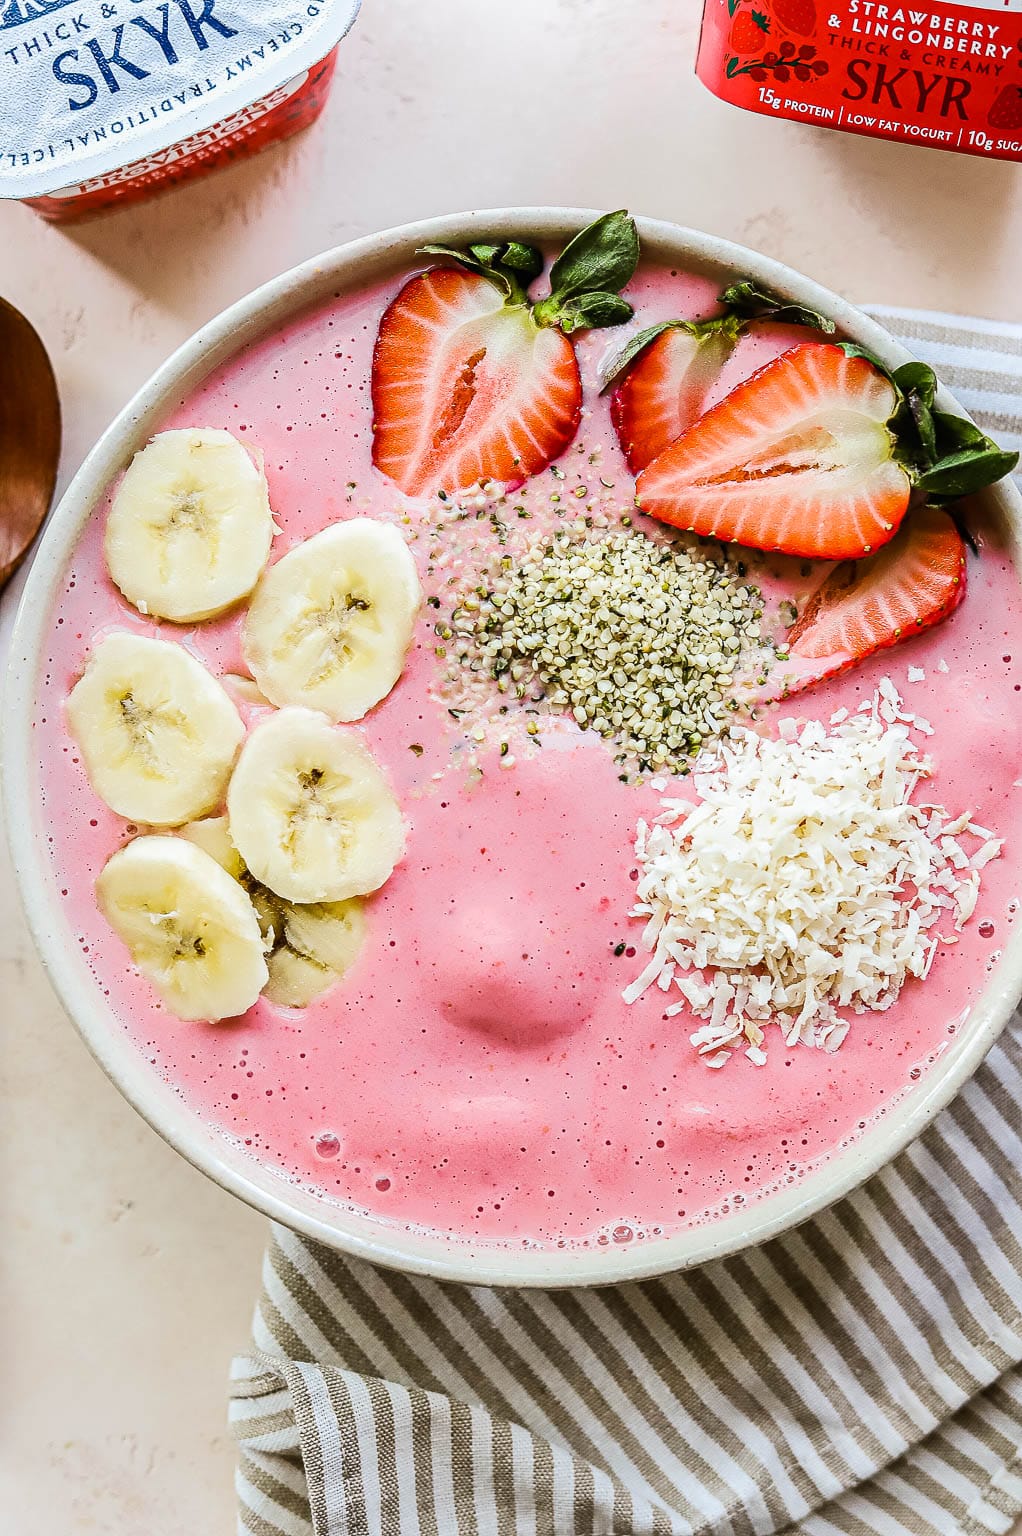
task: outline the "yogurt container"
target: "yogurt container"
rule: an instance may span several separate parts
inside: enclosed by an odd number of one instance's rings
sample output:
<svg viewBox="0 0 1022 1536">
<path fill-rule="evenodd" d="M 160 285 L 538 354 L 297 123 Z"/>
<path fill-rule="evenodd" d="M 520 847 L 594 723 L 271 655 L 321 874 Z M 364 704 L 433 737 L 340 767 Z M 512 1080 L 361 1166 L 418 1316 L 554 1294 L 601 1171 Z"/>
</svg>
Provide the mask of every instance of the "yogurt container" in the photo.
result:
<svg viewBox="0 0 1022 1536">
<path fill-rule="evenodd" d="M 868 136 L 911 142 L 995 159 L 1022 160 L 1022 0 L 958 0 L 954 5 L 932 0 L 916 5 L 886 0 L 705 0 L 697 67 L 699 78 L 718 97 L 747 110 Z"/>
<path fill-rule="evenodd" d="M 324 105 L 334 71 L 337 45 L 355 20 L 360 0 L 138 0 L 127 6 L 103 0 L 0 0 L 0 197 L 22 200 L 52 222 L 68 222 L 194 179 L 297 133 L 315 120 Z"/>
</svg>

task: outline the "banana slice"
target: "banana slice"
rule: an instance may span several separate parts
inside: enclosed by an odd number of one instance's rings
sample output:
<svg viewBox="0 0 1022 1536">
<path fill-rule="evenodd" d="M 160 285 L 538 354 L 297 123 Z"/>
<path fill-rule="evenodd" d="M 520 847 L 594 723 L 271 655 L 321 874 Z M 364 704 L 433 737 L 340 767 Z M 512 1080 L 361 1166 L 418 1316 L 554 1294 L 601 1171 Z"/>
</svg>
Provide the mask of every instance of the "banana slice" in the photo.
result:
<svg viewBox="0 0 1022 1536">
<path fill-rule="evenodd" d="M 294 903 L 334 902 L 374 891 L 387 880 L 405 847 L 402 814 L 384 775 L 357 733 L 335 730 L 322 715 L 302 708 L 285 708 L 253 729 L 243 748 L 229 786 L 227 802 L 231 838 L 251 874 L 277 896 Z"/>
<path fill-rule="evenodd" d="M 300 905 L 285 904 L 282 910 L 283 936 L 287 946 L 292 952 L 321 965 L 336 974 L 341 974 L 348 969 L 357 954 L 364 936 L 365 924 L 362 903 L 355 898 L 346 901 Z"/>
<path fill-rule="evenodd" d="M 247 872 L 243 861 L 230 836 L 228 819 L 225 814 L 195 821 L 182 828 L 180 835 L 212 857 L 235 880 L 242 882 Z"/>
<path fill-rule="evenodd" d="M 244 730 L 239 714 L 223 688 L 190 653 L 177 644 L 115 631 L 95 645 L 83 675 L 67 699 L 67 716 L 94 790 L 111 809 L 126 819 L 155 826 L 177 826 L 209 811 L 221 803 Z"/>
<path fill-rule="evenodd" d="M 263 994 L 271 1003 L 291 1007 L 303 1007 L 337 981 L 351 965 L 361 947 L 365 925 L 361 901 L 352 900 L 308 905 L 282 904 L 279 910 L 279 928 L 274 929 L 274 946 L 267 958 L 269 980 Z"/>
<path fill-rule="evenodd" d="M 271 1003 L 294 1008 L 303 1007 L 330 987 L 347 971 L 360 949 L 364 937 L 365 919 L 359 899 L 299 906 L 279 899 L 250 876 L 231 838 L 227 816 L 200 820 L 182 829 L 181 836 L 203 849 L 247 889 L 261 928 L 269 975 L 263 994 Z"/>
<path fill-rule="evenodd" d="M 221 680 L 226 689 L 238 700 L 245 704 L 256 707 L 271 707 L 271 701 L 267 698 L 254 680 L 241 674 L 235 673 L 225 673 Z"/>
<path fill-rule="evenodd" d="M 105 552 L 110 576 L 127 599 L 143 613 L 181 623 L 199 622 L 223 611 L 251 593 L 268 558 L 274 527 L 265 476 L 244 446 L 226 430 L 193 428 L 169 431 L 156 436 L 134 457 L 115 495 L 106 523 Z"/>
<path fill-rule="evenodd" d="M 308 957 L 302 955 L 284 945 L 269 955 L 267 961 L 270 977 L 263 994 L 268 1001 L 278 1006 L 293 1008 L 303 1008 L 330 987 L 337 978 L 337 974 Z"/>
<path fill-rule="evenodd" d="M 253 905 L 240 885 L 201 848 L 180 838 L 149 835 L 137 838 L 112 856 L 97 879 L 97 901 L 107 921 L 126 945 L 138 970 L 154 985 L 173 1013 L 183 1020 L 213 1022 L 242 1014 L 256 1002 L 268 978 L 262 935 Z"/>
<path fill-rule="evenodd" d="M 320 710 L 334 721 L 356 721 L 390 692 L 402 671 L 422 596 L 413 558 L 396 527 L 365 518 L 356 518 L 331 525 L 285 555 L 262 577 L 244 622 L 243 647 L 245 658 L 263 692 L 277 706 L 301 705 Z"/>
</svg>

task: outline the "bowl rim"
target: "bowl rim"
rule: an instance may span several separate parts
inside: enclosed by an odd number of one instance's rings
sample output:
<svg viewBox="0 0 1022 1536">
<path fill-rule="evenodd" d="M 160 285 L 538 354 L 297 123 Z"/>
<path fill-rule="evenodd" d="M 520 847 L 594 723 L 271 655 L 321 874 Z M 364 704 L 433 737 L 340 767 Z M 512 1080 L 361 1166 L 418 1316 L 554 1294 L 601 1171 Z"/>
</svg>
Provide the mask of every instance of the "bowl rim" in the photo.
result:
<svg viewBox="0 0 1022 1536">
<path fill-rule="evenodd" d="M 969 1022 L 918 1085 L 885 1107 L 866 1132 L 802 1175 L 797 1184 L 763 1196 L 751 1205 L 667 1237 L 605 1248 L 514 1247 L 457 1238 L 374 1217 L 308 1192 L 248 1155 L 224 1132 L 189 1108 L 143 1061 L 137 1046 L 105 1009 L 77 947 L 60 944 L 65 924 L 46 857 L 42 822 L 32 790 L 32 726 L 42 651 L 52 605 L 77 539 L 110 483 L 170 404 L 244 347 L 335 292 L 355 289 L 410 264 L 424 242 L 464 243 L 484 232 L 497 238 L 528 235 L 542 241 L 567 237 L 600 211 L 556 206 L 465 211 L 404 224 L 338 246 L 262 284 L 220 313 L 186 340 L 135 394 L 89 452 L 50 519 L 31 566 L 12 631 L 3 712 L 4 817 L 15 873 L 31 933 L 52 986 L 97 1062 L 149 1125 L 200 1171 L 268 1217 L 349 1256 L 436 1280 L 489 1285 L 558 1288 L 639 1280 L 695 1266 L 778 1236 L 844 1197 L 884 1166 L 927 1126 L 980 1065 L 1022 995 L 1022 931 L 1013 934 L 990 980 L 969 1008 Z M 841 297 L 782 263 L 727 240 L 662 220 L 636 218 L 645 255 L 734 275 L 747 275 L 802 304 L 831 316 L 843 332 L 892 367 L 912 359 L 878 322 Z M 1009 480 L 985 492 L 985 502 L 1006 531 L 1021 581 L 1022 496 Z M 940 388 L 941 407 L 967 414 L 946 388 Z"/>
</svg>

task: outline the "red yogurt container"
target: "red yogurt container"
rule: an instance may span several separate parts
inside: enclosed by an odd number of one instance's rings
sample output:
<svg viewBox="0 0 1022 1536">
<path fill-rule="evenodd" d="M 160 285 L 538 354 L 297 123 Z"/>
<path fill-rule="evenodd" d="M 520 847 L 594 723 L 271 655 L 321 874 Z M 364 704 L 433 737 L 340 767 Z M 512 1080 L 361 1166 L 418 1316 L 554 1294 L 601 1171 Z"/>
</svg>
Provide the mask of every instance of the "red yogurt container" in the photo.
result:
<svg viewBox="0 0 1022 1536">
<path fill-rule="evenodd" d="M 99 0 L 0 0 L 0 197 L 22 200 L 51 222 L 70 222 L 196 179 L 296 134 L 316 120 L 325 103 L 336 66 L 337 45 L 354 21 L 360 0 L 135 0 L 129 8 Z"/>
<path fill-rule="evenodd" d="M 959 0 L 951 5 L 932 0 L 907 5 L 891 0 L 705 0 L 697 67 L 698 76 L 717 97 L 748 110 L 863 135 L 915 143 L 996 159 L 1022 160 L 1022 0 Z"/>
</svg>

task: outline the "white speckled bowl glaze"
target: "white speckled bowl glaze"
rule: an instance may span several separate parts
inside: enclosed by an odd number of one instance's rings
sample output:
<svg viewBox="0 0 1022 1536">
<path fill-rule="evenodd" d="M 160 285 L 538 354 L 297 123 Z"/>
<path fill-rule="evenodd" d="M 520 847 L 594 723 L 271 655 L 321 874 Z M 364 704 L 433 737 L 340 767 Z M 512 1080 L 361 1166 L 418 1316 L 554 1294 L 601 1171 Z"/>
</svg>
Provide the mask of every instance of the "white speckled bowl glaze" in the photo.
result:
<svg viewBox="0 0 1022 1536">
<path fill-rule="evenodd" d="M 50 520 L 28 578 L 15 628 L 6 690 L 3 733 L 6 823 L 15 866 L 34 939 L 59 996 L 96 1058 L 131 1103 L 170 1144 L 219 1184 L 274 1219 L 348 1254 L 414 1273 L 478 1284 L 560 1287 L 634 1280 L 702 1263 L 774 1237 L 843 1196 L 880 1168 L 922 1131 L 982 1062 L 1022 993 L 1022 929 L 1017 930 L 976 998 L 966 1025 L 914 1090 L 891 1107 L 857 1140 L 794 1185 L 740 1210 L 676 1235 L 623 1247 L 579 1251 L 513 1248 L 415 1230 L 329 1203 L 254 1160 L 193 1111 L 157 1076 L 116 1021 L 67 928 L 47 853 L 47 832 L 33 784 L 31 742 L 44 646 L 70 554 L 108 486 L 175 401 L 246 344 L 271 332 L 298 311 L 337 292 L 371 284 L 413 262 L 416 248 L 433 240 L 458 245 L 485 235 L 561 241 L 595 216 L 591 210 L 521 208 L 454 215 L 400 227 L 342 246 L 277 278 L 236 303 L 186 342 L 140 391 L 91 451 Z M 894 367 L 910 357 L 878 324 L 836 295 L 781 264 L 723 240 L 659 221 L 638 220 L 644 254 L 724 280 L 747 274 L 783 295 L 833 317 L 844 332 Z M 1003 524 L 1017 569 L 1021 569 L 1022 497 L 1010 482 L 985 493 L 985 515 Z M 945 390 L 940 404 L 962 411 Z"/>
</svg>

